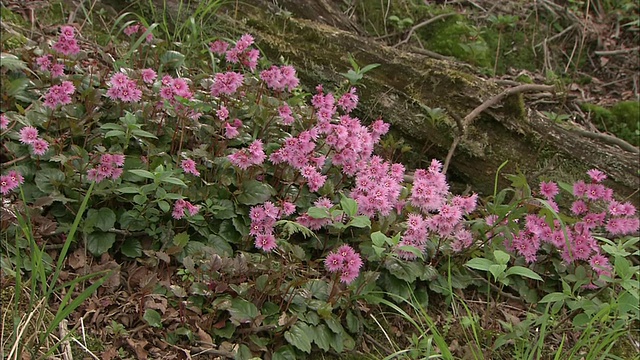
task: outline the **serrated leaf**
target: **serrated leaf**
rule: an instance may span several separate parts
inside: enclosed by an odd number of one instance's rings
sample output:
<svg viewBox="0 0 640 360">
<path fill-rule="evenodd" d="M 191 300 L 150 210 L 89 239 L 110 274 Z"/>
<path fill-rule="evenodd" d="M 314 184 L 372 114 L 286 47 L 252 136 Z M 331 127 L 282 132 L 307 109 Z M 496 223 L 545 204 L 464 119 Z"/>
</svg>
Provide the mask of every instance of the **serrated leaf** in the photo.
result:
<svg viewBox="0 0 640 360">
<path fill-rule="evenodd" d="M 331 317 L 325 319 L 325 322 L 327 325 L 332 331 L 333 332 L 337 334 L 341 334 L 344 330 L 340 322 L 336 317 L 332 315 Z"/>
<path fill-rule="evenodd" d="M 174 245 L 179 247 L 180 248 L 184 248 L 187 244 L 189 242 L 190 238 L 189 234 L 186 232 L 182 232 L 180 233 L 175 235 L 173 239 L 173 243 Z"/>
<path fill-rule="evenodd" d="M 35 178 L 35 183 L 38 189 L 44 193 L 49 194 L 54 193 L 57 187 L 64 185 L 65 175 L 61 170 L 57 169 L 42 169 L 37 172 Z"/>
<path fill-rule="evenodd" d="M 101 231 L 96 231 L 87 235 L 87 249 L 95 256 L 100 256 L 108 251 L 112 247 L 115 242 L 116 235 L 112 233 L 99 232 Z"/>
<path fill-rule="evenodd" d="M 520 266 L 514 266 L 510 268 L 505 272 L 506 276 L 514 275 L 518 275 L 532 279 L 539 280 L 537 281 L 542 281 L 543 279 L 536 273 L 530 269 Z"/>
<path fill-rule="evenodd" d="M 422 273 L 422 266 L 416 262 L 412 262 L 400 260 L 395 258 L 391 258 L 384 262 L 385 268 L 395 277 L 398 279 L 403 280 L 409 283 L 413 283 Z"/>
<path fill-rule="evenodd" d="M 298 321 L 287 331 L 284 334 L 285 339 L 292 345 L 302 351 L 307 353 L 311 353 L 311 338 L 307 335 L 310 330 L 309 325 L 303 322 Z"/>
<path fill-rule="evenodd" d="M 227 199 L 214 199 L 213 202 L 214 205 L 210 208 L 214 213 L 214 217 L 221 220 L 234 218 L 236 215 L 234 205 L 232 201 Z"/>
<path fill-rule="evenodd" d="M 28 68 L 25 62 L 21 60 L 16 56 L 12 54 L 6 53 L 2 52 L 4 53 L 0 53 L 0 67 L 4 67 L 12 71 L 20 70 L 24 70 Z"/>
<path fill-rule="evenodd" d="M 153 309 L 146 309 L 143 318 L 150 326 L 157 328 L 162 328 L 162 320 L 161 316 L 159 312 Z"/>
<path fill-rule="evenodd" d="M 273 188 L 269 184 L 265 183 L 255 180 L 250 180 L 245 182 L 242 188 L 242 191 L 237 197 L 238 202 L 245 205 L 255 205 L 263 203 L 271 198 L 271 197 L 275 192 Z"/>
<path fill-rule="evenodd" d="M 214 234 L 210 234 L 208 237 L 208 245 L 213 249 L 215 253 L 221 256 L 233 256 L 233 249 L 229 243 L 225 239 L 218 235 Z"/>
</svg>

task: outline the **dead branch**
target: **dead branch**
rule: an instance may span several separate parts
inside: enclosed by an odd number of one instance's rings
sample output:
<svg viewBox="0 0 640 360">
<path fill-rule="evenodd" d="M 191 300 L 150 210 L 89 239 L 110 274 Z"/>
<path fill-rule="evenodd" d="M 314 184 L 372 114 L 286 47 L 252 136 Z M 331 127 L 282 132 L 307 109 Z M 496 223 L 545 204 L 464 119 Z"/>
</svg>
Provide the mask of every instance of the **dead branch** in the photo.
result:
<svg viewBox="0 0 640 360">
<path fill-rule="evenodd" d="M 593 52 L 597 55 L 602 56 L 614 55 L 625 54 L 632 52 L 634 52 L 640 50 L 640 46 L 632 48 L 615 50 L 603 51 L 597 51 Z"/>
</svg>

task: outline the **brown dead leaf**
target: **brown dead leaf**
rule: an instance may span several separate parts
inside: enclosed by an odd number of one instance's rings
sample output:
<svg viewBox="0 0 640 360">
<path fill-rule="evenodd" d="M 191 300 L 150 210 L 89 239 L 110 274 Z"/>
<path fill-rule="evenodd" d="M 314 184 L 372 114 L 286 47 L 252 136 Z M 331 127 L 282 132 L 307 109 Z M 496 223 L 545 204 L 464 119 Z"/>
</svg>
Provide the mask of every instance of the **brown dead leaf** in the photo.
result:
<svg viewBox="0 0 640 360">
<path fill-rule="evenodd" d="M 126 339 L 126 340 L 130 347 L 135 351 L 137 359 L 146 360 L 148 356 L 148 352 L 143 348 L 149 343 L 147 341 L 143 340 L 136 340 L 129 338 Z"/>
<path fill-rule="evenodd" d="M 211 336 L 205 331 L 197 325 L 196 325 L 198 332 L 197 330 L 197 335 L 201 343 L 210 347 L 213 343 L 213 340 Z"/>
<path fill-rule="evenodd" d="M 118 356 L 118 352 L 116 348 L 117 347 L 111 346 L 104 351 L 103 351 L 101 355 L 101 359 L 106 360 L 110 360 L 114 359 Z"/>
<path fill-rule="evenodd" d="M 78 248 L 68 257 L 68 261 L 69 267 L 70 265 L 72 269 L 76 270 L 86 265 L 86 257 L 85 250 L 82 248 Z"/>
<path fill-rule="evenodd" d="M 145 309 L 151 309 L 158 310 L 163 314 L 166 312 L 167 308 L 167 300 L 165 296 L 160 294 L 150 294 L 146 296 L 145 303 Z"/>
<path fill-rule="evenodd" d="M 102 287 L 110 290 L 111 291 L 115 291 L 121 284 L 120 277 L 120 265 L 116 262 L 111 260 L 104 263 L 97 265 L 92 265 L 90 271 L 93 272 L 98 272 L 106 270 L 112 270 L 111 276 L 103 283 Z"/>
</svg>

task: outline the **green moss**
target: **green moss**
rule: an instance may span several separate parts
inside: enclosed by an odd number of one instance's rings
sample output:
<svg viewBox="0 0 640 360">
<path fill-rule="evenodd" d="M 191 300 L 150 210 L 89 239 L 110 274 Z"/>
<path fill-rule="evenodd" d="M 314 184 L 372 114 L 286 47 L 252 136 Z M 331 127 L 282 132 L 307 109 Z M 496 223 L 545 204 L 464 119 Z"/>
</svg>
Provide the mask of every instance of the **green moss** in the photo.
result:
<svg viewBox="0 0 640 360">
<path fill-rule="evenodd" d="M 532 48 L 530 36 L 526 33 L 527 29 L 520 27 L 516 27 L 501 31 L 494 27 L 488 27 L 482 30 L 482 37 L 486 42 L 489 48 L 488 53 L 490 57 L 490 63 L 492 68 L 496 65 L 496 74 L 504 74 L 509 68 L 524 69 L 531 71 L 535 71 L 540 64 Z M 496 64 L 496 55 L 498 60 Z"/>
<path fill-rule="evenodd" d="M 582 109 L 590 113 L 594 124 L 599 130 L 611 132 L 620 138 L 636 146 L 640 146 L 640 102 L 636 101 L 625 101 L 620 102 L 608 109 L 594 104 L 583 104 Z"/>
</svg>

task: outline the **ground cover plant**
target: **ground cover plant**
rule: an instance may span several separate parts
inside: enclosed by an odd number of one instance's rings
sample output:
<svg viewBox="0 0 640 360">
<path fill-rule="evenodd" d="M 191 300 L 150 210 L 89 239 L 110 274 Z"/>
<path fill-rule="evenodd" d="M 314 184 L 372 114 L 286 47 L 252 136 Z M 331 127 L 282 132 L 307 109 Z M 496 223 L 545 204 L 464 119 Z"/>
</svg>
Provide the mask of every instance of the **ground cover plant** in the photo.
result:
<svg viewBox="0 0 640 360">
<path fill-rule="evenodd" d="M 2 355 L 10 359 L 76 355 L 103 358 L 213 357 L 291 359 L 315 356 L 374 358 L 626 358 L 618 345 L 633 346 L 628 337 L 637 335 L 638 299 L 638 219 L 635 207 L 606 187 L 606 175 L 595 168 L 570 185 L 549 179 L 533 186 L 520 174 L 509 175 L 513 186 L 499 190 L 496 177 L 495 194 L 482 198 L 475 194 L 453 194 L 437 158 L 427 168 L 411 170 L 375 153 L 390 126 L 381 119 L 358 119 L 352 112 L 358 107 L 358 80 L 376 65 L 355 66 L 336 88 L 321 84 L 310 90 L 301 86 L 294 66 L 263 58 L 252 35 L 212 38 L 207 44 L 207 68 L 190 67 L 190 59 L 157 37 L 160 25 L 126 13 L 116 19 L 110 35 L 117 44 L 108 52 L 95 46 L 79 24 L 55 24 L 55 36 L 37 44 L 3 45 L 0 67 L 3 79 L 0 127 L 2 145 L 0 187 L 2 198 Z"/>
</svg>

